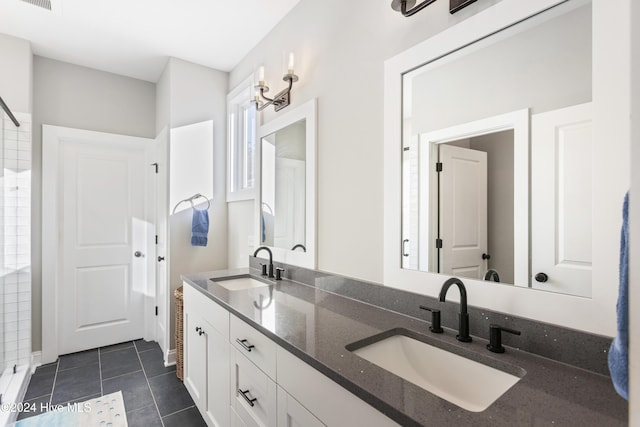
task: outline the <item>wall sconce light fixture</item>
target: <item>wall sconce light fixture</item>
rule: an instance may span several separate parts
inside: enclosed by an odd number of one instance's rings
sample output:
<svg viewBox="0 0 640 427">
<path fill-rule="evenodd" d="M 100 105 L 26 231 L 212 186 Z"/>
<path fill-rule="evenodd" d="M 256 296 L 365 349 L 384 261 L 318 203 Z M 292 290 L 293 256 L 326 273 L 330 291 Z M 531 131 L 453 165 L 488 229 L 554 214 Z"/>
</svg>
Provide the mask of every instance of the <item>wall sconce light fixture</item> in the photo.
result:
<svg viewBox="0 0 640 427">
<path fill-rule="evenodd" d="M 393 0 L 391 4 L 392 9 L 400 12 L 406 17 L 411 16 L 428 6 L 437 0 L 425 0 L 416 6 L 416 0 Z M 453 14 L 477 0 L 450 0 L 450 13 Z"/>
<path fill-rule="evenodd" d="M 254 101 L 257 110 L 261 111 L 271 105 L 273 105 L 276 112 L 284 108 L 290 104 L 290 94 L 293 83 L 298 81 L 298 77 L 294 73 L 294 57 L 293 53 L 289 53 L 288 69 L 287 73 L 283 76 L 283 80 L 288 83 L 288 87 L 279 92 L 271 98 L 264 95 L 269 89 L 264 80 L 264 67 L 260 66 L 258 73 L 258 83 L 254 86 L 256 90 Z"/>
<path fill-rule="evenodd" d="M 436 1 L 437 0 L 425 0 L 421 3 L 415 7 L 416 0 L 393 0 L 391 4 L 392 9 L 396 11 L 400 11 L 404 17 L 408 17 L 413 15 Z"/>
</svg>

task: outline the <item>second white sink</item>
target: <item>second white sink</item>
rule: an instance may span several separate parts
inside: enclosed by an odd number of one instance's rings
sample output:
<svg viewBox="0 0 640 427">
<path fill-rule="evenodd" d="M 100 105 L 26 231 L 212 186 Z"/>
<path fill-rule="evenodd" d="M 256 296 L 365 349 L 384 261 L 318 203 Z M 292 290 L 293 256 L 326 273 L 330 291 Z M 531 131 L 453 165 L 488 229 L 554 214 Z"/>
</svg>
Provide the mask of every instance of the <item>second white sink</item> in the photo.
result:
<svg viewBox="0 0 640 427">
<path fill-rule="evenodd" d="M 225 279 L 211 279 L 217 284 L 231 291 L 241 290 L 269 286 L 269 284 L 253 278 L 249 276 L 240 277 Z"/>
<path fill-rule="evenodd" d="M 446 400 L 472 412 L 480 412 L 486 409 L 505 392 L 520 380 L 519 377 L 466 358 L 404 335 L 393 335 L 389 337 L 352 351 L 357 355 L 402 378 Z"/>
</svg>

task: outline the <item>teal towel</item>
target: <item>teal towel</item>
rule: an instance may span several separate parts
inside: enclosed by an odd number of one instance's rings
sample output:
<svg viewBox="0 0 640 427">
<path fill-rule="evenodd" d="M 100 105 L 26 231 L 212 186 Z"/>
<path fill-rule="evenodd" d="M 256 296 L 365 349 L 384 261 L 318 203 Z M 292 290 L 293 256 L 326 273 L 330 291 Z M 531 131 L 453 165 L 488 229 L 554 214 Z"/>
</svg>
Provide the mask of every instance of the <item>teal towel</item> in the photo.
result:
<svg viewBox="0 0 640 427">
<path fill-rule="evenodd" d="M 192 246 L 207 246 L 208 240 L 209 219 L 208 215 L 208 211 L 205 209 L 200 210 L 196 209 L 193 209 L 192 226 L 192 231 L 191 242 Z"/>
<path fill-rule="evenodd" d="M 623 211 L 623 221 L 621 233 L 620 255 L 619 290 L 617 305 L 617 335 L 614 339 L 611 345 L 608 357 L 608 363 L 610 372 L 614 387 L 619 395 L 628 400 L 628 261 L 629 253 L 628 212 L 629 194 L 627 193 L 624 198 Z"/>
</svg>

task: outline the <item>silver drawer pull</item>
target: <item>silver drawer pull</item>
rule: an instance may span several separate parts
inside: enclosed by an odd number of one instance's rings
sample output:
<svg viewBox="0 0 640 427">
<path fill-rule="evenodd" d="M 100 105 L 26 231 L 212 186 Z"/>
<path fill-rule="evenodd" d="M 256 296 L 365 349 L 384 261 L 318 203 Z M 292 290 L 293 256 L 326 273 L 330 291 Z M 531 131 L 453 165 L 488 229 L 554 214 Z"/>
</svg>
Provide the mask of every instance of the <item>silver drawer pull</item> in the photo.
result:
<svg viewBox="0 0 640 427">
<path fill-rule="evenodd" d="M 245 339 L 239 340 L 241 339 L 236 339 L 236 342 L 240 344 L 246 351 L 251 352 L 254 347 L 256 346 L 248 344 L 248 341 Z"/>
<path fill-rule="evenodd" d="M 237 389 L 238 393 L 240 393 L 240 394 L 251 407 L 253 407 L 256 405 L 253 403 L 257 401 L 257 398 L 252 398 L 251 400 L 248 396 L 247 398 L 247 393 L 249 393 L 249 390 L 243 391 L 241 389 Z"/>
</svg>

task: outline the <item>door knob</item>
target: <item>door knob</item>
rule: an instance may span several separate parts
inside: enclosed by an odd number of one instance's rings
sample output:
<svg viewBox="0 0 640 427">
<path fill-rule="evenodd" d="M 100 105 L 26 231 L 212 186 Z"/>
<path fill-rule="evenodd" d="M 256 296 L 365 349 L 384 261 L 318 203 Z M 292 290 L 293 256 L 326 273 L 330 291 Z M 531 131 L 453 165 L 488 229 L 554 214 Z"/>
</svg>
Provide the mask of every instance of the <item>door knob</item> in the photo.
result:
<svg viewBox="0 0 640 427">
<path fill-rule="evenodd" d="M 166 258 L 162 256 L 158 256 L 157 261 L 158 259 L 158 262 L 164 261 L 165 259 Z"/>
<path fill-rule="evenodd" d="M 535 274 L 535 280 L 538 282 L 543 283 L 548 281 L 548 275 L 542 272 Z"/>
<path fill-rule="evenodd" d="M 484 253 L 482 255 L 482 259 L 484 260 L 488 260 L 492 257 L 488 254 Z"/>
<path fill-rule="evenodd" d="M 144 254 L 143 253 L 139 251 L 135 251 L 134 254 L 134 256 L 138 258 L 143 257 L 144 257 Z"/>
</svg>

